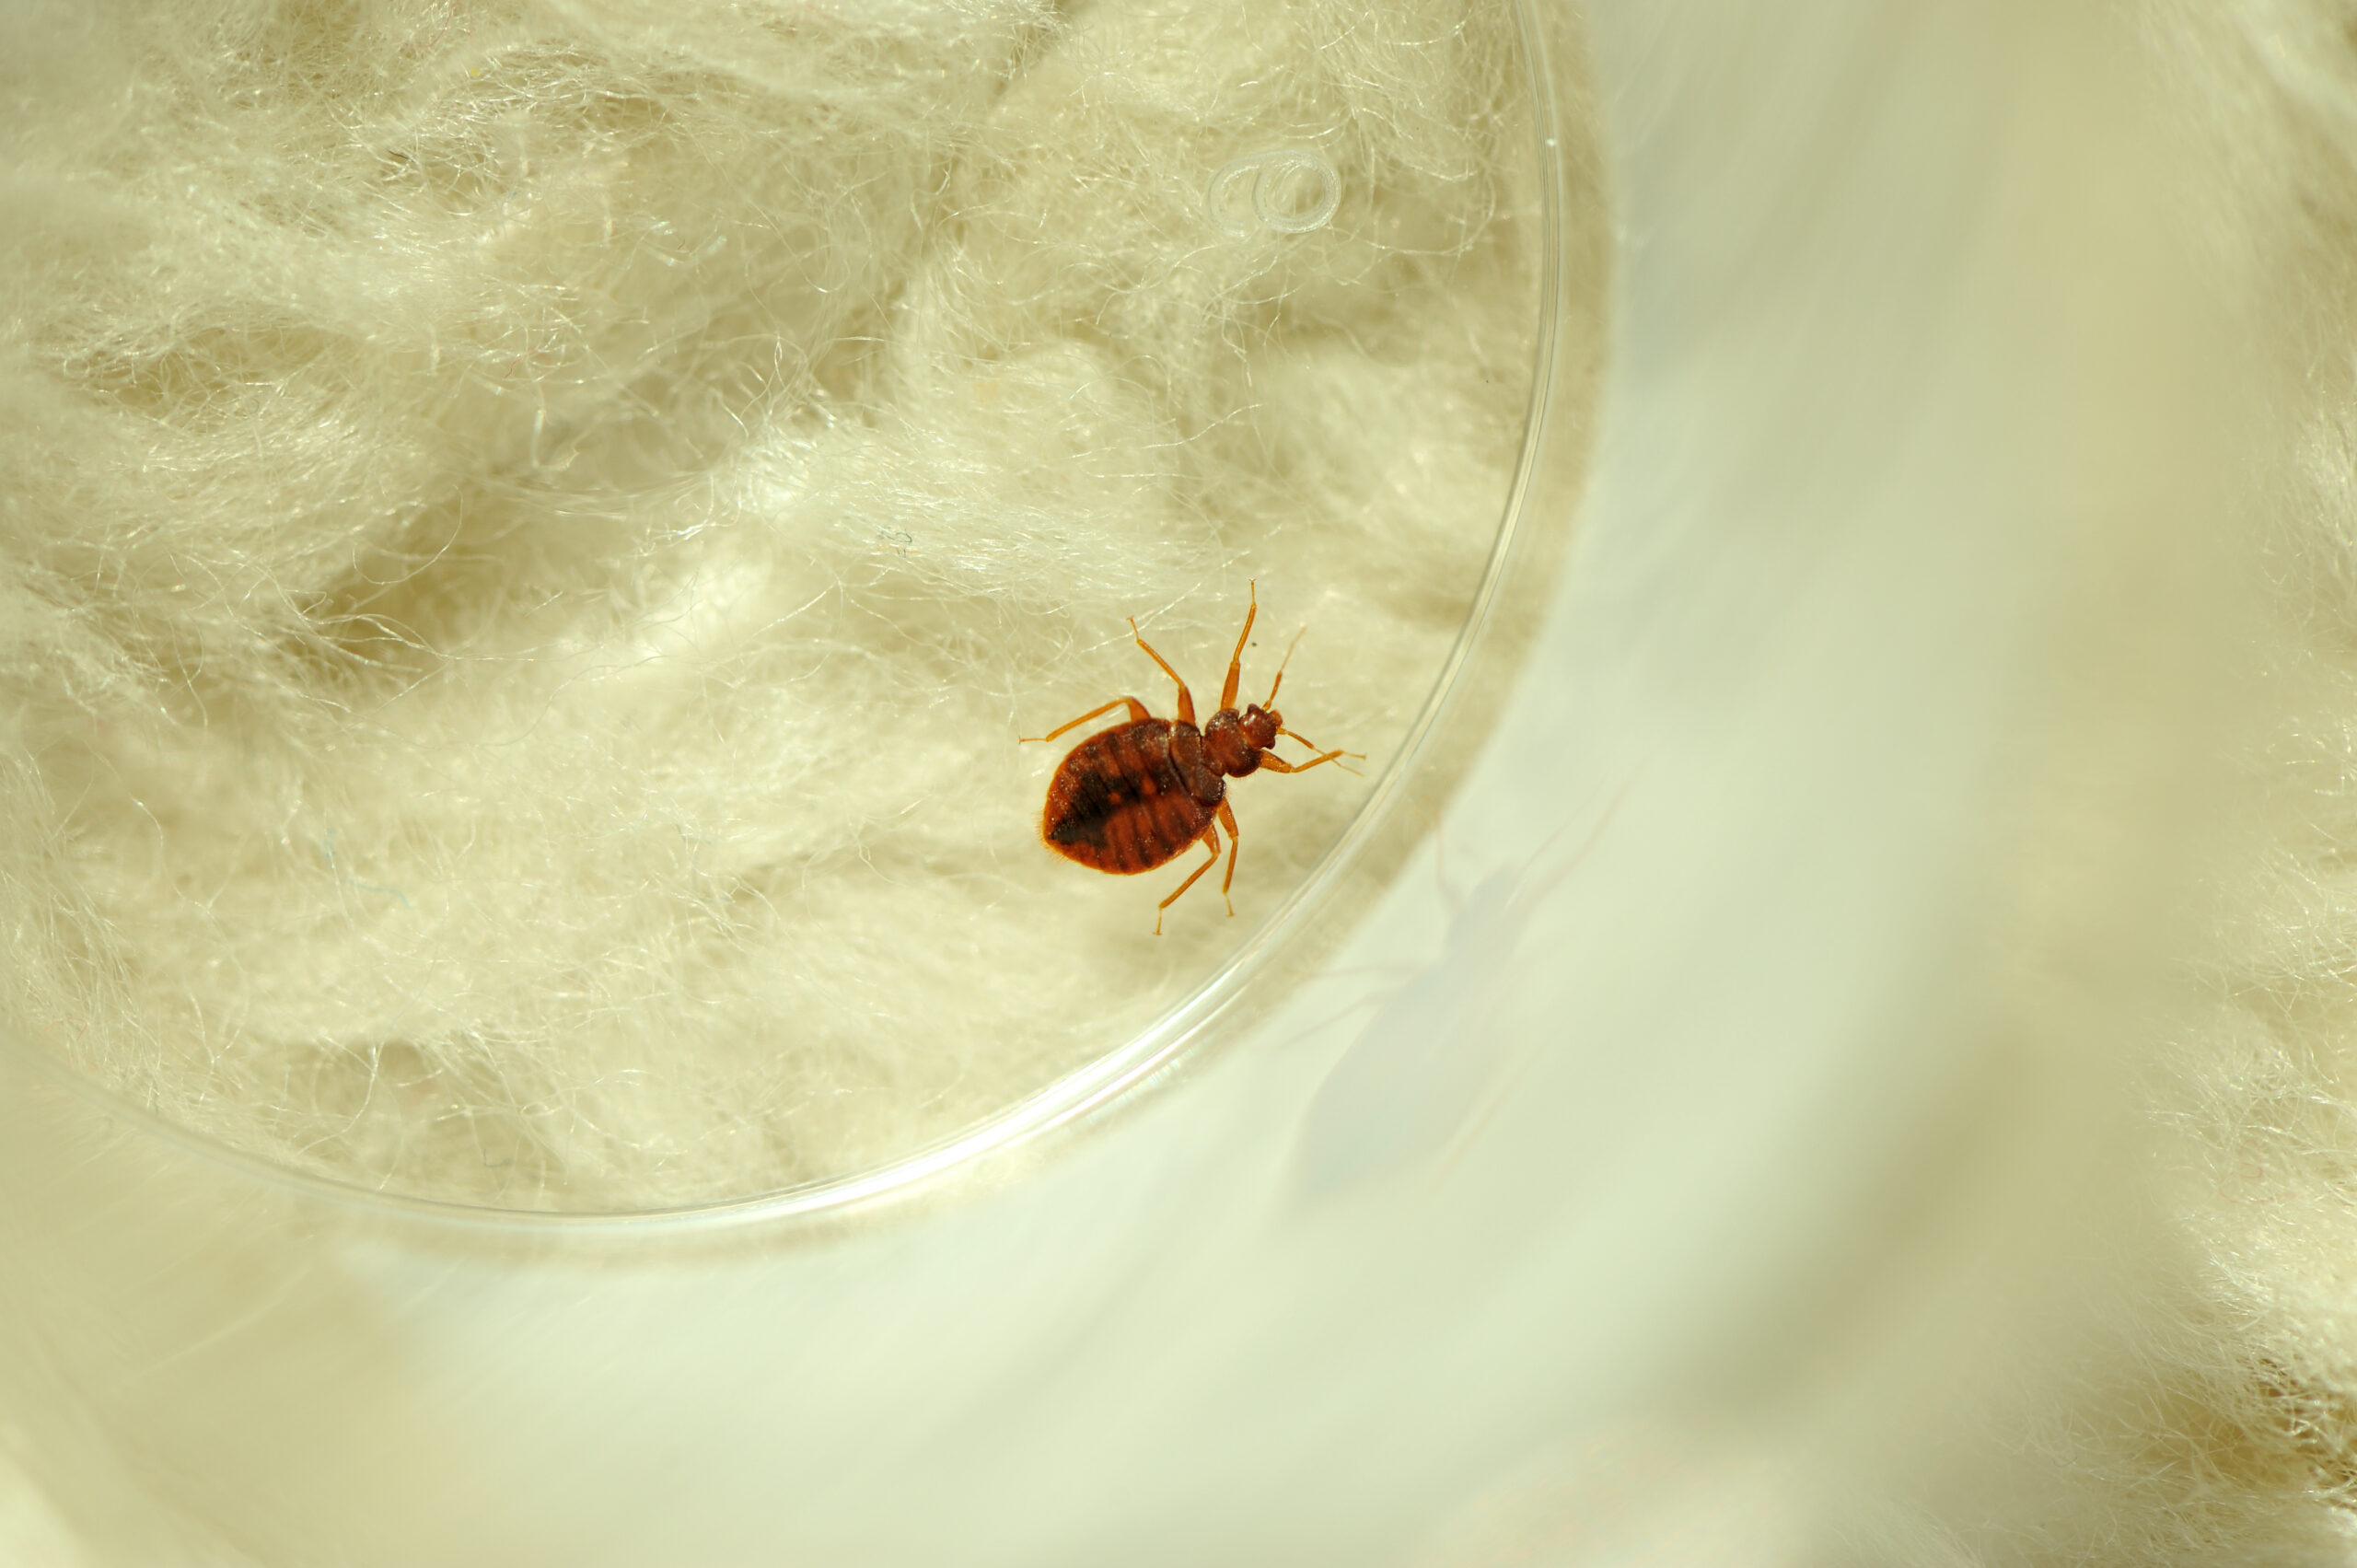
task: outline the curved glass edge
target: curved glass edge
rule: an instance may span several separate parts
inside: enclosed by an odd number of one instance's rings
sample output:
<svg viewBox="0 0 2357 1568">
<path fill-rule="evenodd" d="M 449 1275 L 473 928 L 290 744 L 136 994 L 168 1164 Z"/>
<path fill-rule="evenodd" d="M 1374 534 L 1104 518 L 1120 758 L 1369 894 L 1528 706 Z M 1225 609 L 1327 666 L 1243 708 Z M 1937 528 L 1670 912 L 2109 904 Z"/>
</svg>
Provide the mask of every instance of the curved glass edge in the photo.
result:
<svg viewBox="0 0 2357 1568">
<path fill-rule="evenodd" d="M 122 1098 L 49 1052 L 16 1040 L 4 1046 L 83 1105 L 267 1187 L 383 1215 L 517 1235 L 662 1229 L 668 1234 L 833 1218 L 926 1194 L 945 1179 L 1057 1132 L 1088 1122 L 1176 1065 L 1318 911 L 1334 902 L 1343 879 L 1387 829 L 1465 703 L 1464 673 L 1492 638 L 1503 602 L 1516 587 L 1540 597 L 1553 589 L 1587 457 L 1589 430 L 1570 427 L 1597 368 L 1596 355 L 1564 353 L 1580 280 L 1570 265 L 1580 197 L 1599 192 L 1600 175 L 1584 134 L 1567 134 L 1566 111 L 1586 87 L 1578 19 L 1569 5 L 1535 9 L 1534 0 L 1513 0 L 1532 109 L 1539 212 L 1536 349 L 1520 453 L 1495 540 L 1461 630 L 1399 750 L 1347 827 L 1290 894 L 1218 971 L 1133 1040 L 985 1120 L 914 1152 L 863 1169 L 785 1189 L 705 1202 L 626 1210 L 510 1208 L 390 1192 L 284 1166 L 222 1144 Z M 1598 238 L 1587 235 L 1581 259 L 1596 264 L 1596 293 L 1608 300 L 1614 283 Z"/>
</svg>

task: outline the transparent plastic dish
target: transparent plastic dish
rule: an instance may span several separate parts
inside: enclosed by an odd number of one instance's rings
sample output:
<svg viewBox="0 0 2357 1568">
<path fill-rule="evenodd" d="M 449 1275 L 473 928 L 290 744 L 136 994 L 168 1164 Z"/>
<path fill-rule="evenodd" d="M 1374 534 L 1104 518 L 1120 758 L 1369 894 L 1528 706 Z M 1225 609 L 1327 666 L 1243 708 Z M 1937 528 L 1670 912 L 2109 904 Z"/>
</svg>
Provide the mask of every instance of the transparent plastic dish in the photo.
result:
<svg viewBox="0 0 2357 1568">
<path fill-rule="evenodd" d="M 900 1191 L 1097 1109 L 1274 1005 L 1399 869 L 1494 719 L 1568 540 L 1600 363 L 1603 207 L 1574 36 L 1563 17 L 1492 6 L 1425 37 L 1407 10 L 1264 15 L 1222 48 L 1266 65 L 1239 78 L 1183 26 L 1116 6 L 1033 30 L 992 99 L 943 99 L 941 192 L 861 315 L 849 261 L 765 261 L 756 248 L 804 245 L 794 200 L 843 227 L 836 193 L 780 192 L 779 210 L 715 208 L 709 239 L 676 227 L 639 166 L 684 157 L 662 131 L 667 99 L 571 119 L 533 100 L 566 65 L 547 41 L 443 27 L 404 43 L 400 93 L 500 114 L 473 165 L 446 148 L 459 130 L 405 131 L 388 165 L 488 248 L 495 264 L 584 269 L 546 285 L 565 300 L 640 289 L 617 328 L 580 303 L 510 383 L 447 396 L 493 521 L 377 546 L 384 562 L 316 589 L 321 682 L 354 684 L 342 767 L 382 772 L 354 790 L 277 732 L 239 738 L 235 697 L 94 720 L 60 771 L 107 783 L 56 834 L 81 842 L 91 912 L 138 988 L 114 1025 L 61 1024 L 32 1054 L 157 1136 L 377 1203 L 587 1218 L 809 1214 Z M 1232 780 L 1244 838 L 1234 906 L 1210 877 L 1158 923 L 1152 904 L 1198 862 L 1190 850 L 1148 877 L 1108 878 L 1051 857 L 1033 828 L 1047 772 L 1087 730 L 1039 748 L 1018 740 L 1125 689 L 1167 713 L 1169 691 L 1115 611 L 1125 607 L 1213 707 L 1217 656 L 1253 577 L 1262 607 L 1239 703 L 1287 666 L 1287 723 L 1353 754 L 1308 780 Z M 740 321 L 672 276 L 730 264 L 760 274 L 809 371 L 724 414 L 760 424 L 732 447 L 649 421 L 632 373 L 695 410 L 726 401 Z M 865 69 L 927 103 L 925 32 L 819 15 L 700 91 Z M 901 607 L 866 675 L 760 694 L 740 672 L 842 662 L 841 640 Z M 662 268 L 568 244 L 564 201 L 586 183 Z M 238 406 L 210 361 L 140 371 L 142 397 Z M 789 740 L 816 749 L 780 774 L 793 809 L 764 823 L 758 794 L 715 795 Z M 604 558 L 545 565 L 538 537 L 606 506 Z M 1016 616 L 1028 641 L 945 679 L 935 667 Z M 620 620 L 529 620 L 541 595 L 634 601 Z M 72 362 L 62 380 L 112 411 L 132 371 Z M 590 20 L 577 53 L 638 41 L 621 12 Z M 713 320 L 660 337 L 630 322 L 701 304 Z M 1351 445 L 1376 416 L 1406 423 L 1390 456 Z M 492 628 L 452 632 L 442 601 L 473 593 Z M 1025 233 L 1027 203 L 1053 201 L 1075 234 Z M 965 38 L 999 36 L 954 8 L 941 16 L 945 49 Z M 1189 448 L 1166 471 L 1125 420 Z M 978 494 L 1037 516 L 981 531 Z M 780 707 L 841 699 L 835 734 Z M 737 36 L 687 31 L 682 72 Z M 1044 579 L 1001 562 L 1028 552 L 1059 563 Z M 675 385 L 700 354 L 714 390 Z"/>
<path fill-rule="evenodd" d="M 1886 1499 L 1938 1498 L 1991 1472 L 1940 1464 L 1990 1401 L 2038 1376 L 2038 1283 L 2081 1247 L 2118 1157 L 2123 1044 L 2145 1023 L 2150 873 L 2177 839 L 2156 798 L 2181 771 L 2204 622 L 2116 569 L 2125 540 L 2195 539 L 2221 378 L 2177 351 L 2204 296 L 2156 241 L 2169 171 L 2128 103 L 2134 18 L 2029 5 L 1932 9 L 1902 0 L 1599 0 L 1527 11 L 1535 199 L 1551 203 L 1509 482 L 1484 499 L 1478 578 L 1341 820 L 1275 844 L 1254 830 L 1318 797 L 1247 780 L 1237 920 L 1198 888 L 1175 909 L 1204 945 L 1144 1021 L 994 1113 L 802 1188 L 637 1214 L 533 1214 L 354 1189 L 156 1121 L 22 1040 L 0 1051 L 0 1519 L 91 1562 L 1004 1564 L 1817 1562 L 1891 1538 Z M 992 726 L 1028 819 L 1052 758 L 1015 744 L 1132 686 L 1164 710 L 1122 607 L 1073 635 Z M 1203 157 L 1186 198 L 1210 245 L 1246 217 L 1291 244 L 1330 193 L 1294 131 Z M 1204 695 L 1235 636 L 1249 562 L 1232 583 L 1178 585 L 1140 625 Z M 1023 823 L 1004 850 L 1148 953 L 1155 883 L 1056 866 Z M 1318 606 L 1261 575 L 1263 618 L 1312 626 L 1283 690 L 1326 691 Z M 1609 354 L 1579 333 L 1587 248 L 1610 250 Z M 1567 137 L 1597 121 L 1599 179 Z"/>
</svg>

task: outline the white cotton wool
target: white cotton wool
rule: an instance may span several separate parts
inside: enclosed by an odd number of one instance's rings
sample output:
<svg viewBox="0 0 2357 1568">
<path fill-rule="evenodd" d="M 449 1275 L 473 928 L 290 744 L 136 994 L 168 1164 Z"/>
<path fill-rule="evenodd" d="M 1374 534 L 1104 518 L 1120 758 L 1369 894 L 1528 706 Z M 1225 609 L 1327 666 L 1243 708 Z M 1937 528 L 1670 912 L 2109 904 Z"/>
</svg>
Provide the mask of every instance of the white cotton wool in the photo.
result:
<svg viewBox="0 0 2357 1568">
<path fill-rule="evenodd" d="M 2334 0 L 2153 0 L 2135 10 L 2175 117 L 2164 130 L 2178 211 L 2247 356 L 2254 460 L 2236 474 L 2235 516 L 2266 604 L 2253 638 L 2252 740 L 2235 772 L 2240 808 L 2211 886 L 2212 941 L 2185 970 L 2196 994 L 2150 1084 L 2151 1158 L 2137 1168 L 2167 1238 L 2154 1254 L 2134 1258 L 2098 1331 L 2055 1355 L 2070 1368 L 2028 1391 L 1999 1389 L 1990 1494 L 1942 1521 L 1967 1550 L 1909 1560 L 2003 1563 L 2346 1565 L 2357 1557 L 2357 6 Z"/>
<path fill-rule="evenodd" d="M 1505 0 L 765 3 L 726 0 L 161 0 L 102 8 L 43 0 L 0 17 L 0 633 L 9 1026 L 164 1118 L 263 1156 L 389 1191 L 520 1207 L 646 1208 L 767 1191 L 888 1159 L 1004 1108 L 1129 1037 L 1211 973 L 1338 835 L 1424 703 L 1483 575 L 1519 458 L 1537 340 L 1541 209 L 1525 62 Z M 1016 743 L 1126 691 L 1167 713 L 1170 686 L 1129 642 L 1128 616 L 1211 698 L 1255 580 L 1262 613 L 1244 677 L 1258 696 L 1300 627 L 1283 705 L 1293 726 L 1367 763 L 1242 785 L 1236 920 L 1200 885 L 1155 938 L 1152 907 L 1178 876 L 1107 878 L 1051 857 L 1035 825 L 1054 749 Z M 1320 228 L 1222 227 L 1205 203 L 1220 168 L 1270 149 L 1312 148 L 1332 168 L 1334 212 Z"/>
</svg>

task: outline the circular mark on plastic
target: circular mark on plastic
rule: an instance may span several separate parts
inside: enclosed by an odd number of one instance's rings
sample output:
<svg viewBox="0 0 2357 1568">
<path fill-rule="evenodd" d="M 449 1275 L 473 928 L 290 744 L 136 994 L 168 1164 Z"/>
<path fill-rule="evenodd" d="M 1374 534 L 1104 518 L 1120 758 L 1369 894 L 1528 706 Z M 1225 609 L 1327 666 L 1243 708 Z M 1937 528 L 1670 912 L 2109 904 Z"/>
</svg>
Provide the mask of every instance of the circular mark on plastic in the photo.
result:
<svg viewBox="0 0 2357 1568">
<path fill-rule="evenodd" d="M 1206 191 L 1206 210 L 1213 224 L 1234 238 L 1248 238 L 1256 224 L 1265 229 L 1286 234 L 1306 233 L 1328 224 L 1339 205 L 1341 186 L 1336 169 L 1323 156 L 1312 149 L 1296 147 L 1275 149 L 1237 158 L 1222 167 L 1212 178 Z"/>
</svg>

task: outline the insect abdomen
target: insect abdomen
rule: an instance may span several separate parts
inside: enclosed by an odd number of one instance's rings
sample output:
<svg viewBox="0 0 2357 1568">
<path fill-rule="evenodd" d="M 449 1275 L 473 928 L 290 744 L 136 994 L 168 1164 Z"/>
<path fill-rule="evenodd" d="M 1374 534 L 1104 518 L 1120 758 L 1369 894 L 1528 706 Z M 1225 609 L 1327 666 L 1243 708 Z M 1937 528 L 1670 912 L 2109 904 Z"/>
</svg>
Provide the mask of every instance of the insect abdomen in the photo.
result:
<svg viewBox="0 0 2357 1568">
<path fill-rule="evenodd" d="M 1171 723 L 1163 719 L 1146 719 L 1119 726 L 1086 740 L 1067 755 L 1051 782 L 1042 819 L 1041 835 L 1051 849 L 1077 862 L 1115 875 L 1142 872 L 1166 863 L 1200 838 L 1213 813 L 1190 795 L 1170 756 Z"/>
</svg>

